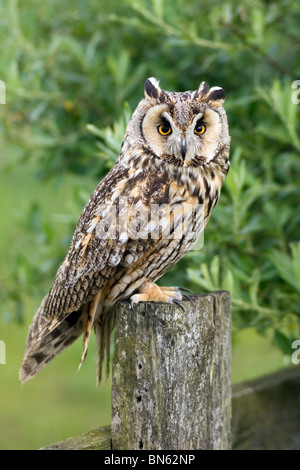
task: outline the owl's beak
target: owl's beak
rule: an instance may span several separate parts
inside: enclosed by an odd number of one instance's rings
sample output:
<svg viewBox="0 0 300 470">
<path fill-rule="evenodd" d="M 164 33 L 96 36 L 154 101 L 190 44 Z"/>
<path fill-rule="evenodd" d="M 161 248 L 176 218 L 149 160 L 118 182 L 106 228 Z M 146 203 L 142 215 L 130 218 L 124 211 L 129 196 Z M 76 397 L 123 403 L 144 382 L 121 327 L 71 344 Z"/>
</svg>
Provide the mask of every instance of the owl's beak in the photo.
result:
<svg viewBox="0 0 300 470">
<path fill-rule="evenodd" d="M 181 153 L 183 161 L 185 160 L 186 152 L 186 140 L 184 137 L 181 141 Z"/>
</svg>

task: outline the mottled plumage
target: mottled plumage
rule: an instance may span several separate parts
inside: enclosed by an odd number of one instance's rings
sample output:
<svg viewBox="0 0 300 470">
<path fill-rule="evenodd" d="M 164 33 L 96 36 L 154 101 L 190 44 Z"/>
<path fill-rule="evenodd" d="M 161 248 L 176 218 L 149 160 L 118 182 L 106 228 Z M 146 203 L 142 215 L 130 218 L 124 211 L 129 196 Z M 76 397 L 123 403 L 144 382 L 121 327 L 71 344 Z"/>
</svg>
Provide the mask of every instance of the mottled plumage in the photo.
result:
<svg viewBox="0 0 300 470">
<path fill-rule="evenodd" d="M 161 89 L 157 81 L 152 78 L 145 82 L 145 97 L 139 104 L 128 125 L 118 158 L 113 168 L 99 184 L 88 201 L 77 224 L 68 253 L 57 273 L 49 293 L 44 299 L 34 318 L 27 338 L 25 355 L 20 372 L 20 379 L 25 382 L 32 377 L 63 349 L 83 334 L 84 346 L 80 367 L 85 357 L 92 328 L 95 328 L 98 350 L 97 379 L 100 383 L 103 358 L 107 356 L 107 376 L 111 332 L 114 326 L 114 306 L 119 300 L 129 298 L 133 307 L 136 302 L 147 300 L 152 301 L 180 302 L 183 296 L 179 288 L 159 288 L 154 283 L 191 249 L 201 234 L 219 197 L 222 185 L 229 168 L 229 138 L 226 114 L 222 106 L 225 98 L 224 91 L 218 87 L 209 87 L 204 81 L 196 91 L 180 93 L 168 92 Z"/>
</svg>

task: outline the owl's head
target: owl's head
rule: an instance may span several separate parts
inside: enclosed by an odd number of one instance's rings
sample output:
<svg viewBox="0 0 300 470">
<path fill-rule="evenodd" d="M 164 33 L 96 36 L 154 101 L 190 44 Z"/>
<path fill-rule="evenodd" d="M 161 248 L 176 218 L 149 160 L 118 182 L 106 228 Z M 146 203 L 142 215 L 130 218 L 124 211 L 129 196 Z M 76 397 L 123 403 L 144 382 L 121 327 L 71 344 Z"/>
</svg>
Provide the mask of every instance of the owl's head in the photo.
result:
<svg viewBox="0 0 300 470">
<path fill-rule="evenodd" d="M 138 147 L 142 147 L 151 154 L 178 167 L 191 166 L 195 167 L 210 162 L 226 147 L 228 153 L 230 138 L 228 132 L 227 118 L 222 105 L 225 99 L 225 93 L 222 88 L 215 86 L 210 88 L 206 82 L 202 82 L 196 91 L 178 92 L 169 92 L 160 88 L 159 83 L 155 78 L 148 78 L 145 83 L 144 89 L 145 97 L 139 104 L 128 126 L 127 134 Z"/>
</svg>

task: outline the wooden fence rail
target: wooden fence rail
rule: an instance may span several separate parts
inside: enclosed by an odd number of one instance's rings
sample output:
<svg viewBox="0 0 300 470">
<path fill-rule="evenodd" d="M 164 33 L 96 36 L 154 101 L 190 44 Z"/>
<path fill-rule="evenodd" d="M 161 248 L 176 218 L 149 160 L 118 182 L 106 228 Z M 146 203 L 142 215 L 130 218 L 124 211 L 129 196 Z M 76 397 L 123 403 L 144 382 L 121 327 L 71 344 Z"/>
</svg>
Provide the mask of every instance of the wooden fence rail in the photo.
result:
<svg viewBox="0 0 300 470">
<path fill-rule="evenodd" d="M 232 423 L 232 441 L 233 449 L 242 450 L 300 450 L 300 366 L 292 366 L 272 374 L 261 377 L 255 380 L 238 384 L 233 386 L 232 403 L 233 416 Z"/>
</svg>

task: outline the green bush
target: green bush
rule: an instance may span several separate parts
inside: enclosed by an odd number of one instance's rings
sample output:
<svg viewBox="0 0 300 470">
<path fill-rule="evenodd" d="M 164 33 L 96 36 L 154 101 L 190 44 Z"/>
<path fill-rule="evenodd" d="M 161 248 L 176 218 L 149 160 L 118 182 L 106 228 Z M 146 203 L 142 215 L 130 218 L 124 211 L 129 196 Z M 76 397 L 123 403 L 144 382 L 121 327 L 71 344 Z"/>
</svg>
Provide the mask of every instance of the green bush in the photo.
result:
<svg viewBox="0 0 300 470">
<path fill-rule="evenodd" d="M 262 332 L 270 328 L 278 348 L 290 354 L 290 342 L 299 337 L 300 295 L 300 195 L 299 186 L 300 170 L 299 105 L 292 104 L 292 82 L 300 78 L 299 52 L 300 48 L 300 3 L 290 0 L 271 2 L 261 0 L 209 2 L 190 0 L 120 0 L 105 2 L 100 0 L 52 2 L 2 0 L 0 77 L 7 85 L 6 106 L 1 106 L 2 170 L 31 166 L 40 182 L 50 178 L 62 186 L 70 173 L 80 175 L 82 184 L 75 178 L 69 193 L 77 205 L 70 217 L 70 231 L 62 242 L 57 239 L 38 200 L 19 220 L 23 231 L 23 252 L 16 248 L 9 275 L 1 283 L 2 304 L 21 319 L 24 296 L 30 294 L 39 297 L 46 292 L 58 266 L 65 253 L 78 216 L 88 196 L 86 181 L 97 182 L 111 167 L 117 155 L 130 112 L 142 97 L 144 80 L 149 76 L 158 76 L 164 89 L 179 91 L 196 88 L 202 80 L 223 87 L 227 94 L 226 108 L 232 137 L 231 168 L 220 199 L 206 230 L 204 250 L 191 252 L 164 278 L 165 283 L 186 285 L 196 292 L 227 288 L 232 294 L 234 331 L 252 325 Z M 28 256 L 25 247 L 34 244 L 36 256 Z"/>
</svg>

